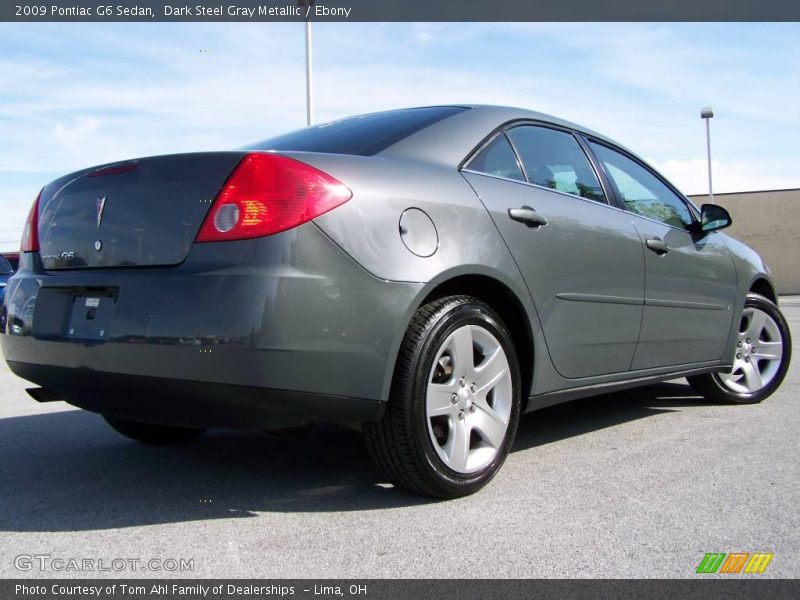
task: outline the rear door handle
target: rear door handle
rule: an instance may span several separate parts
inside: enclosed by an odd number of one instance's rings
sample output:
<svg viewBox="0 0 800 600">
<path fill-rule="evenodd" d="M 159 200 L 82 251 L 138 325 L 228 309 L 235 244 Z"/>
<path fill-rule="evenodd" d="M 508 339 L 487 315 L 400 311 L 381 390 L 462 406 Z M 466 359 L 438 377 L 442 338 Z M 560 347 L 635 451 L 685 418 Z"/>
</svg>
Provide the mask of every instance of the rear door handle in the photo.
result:
<svg viewBox="0 0 800 600">
<path fill-rule="evenodd" d="M 646 246 L 651 250 L 655 252 L 659 255 L 663 255 L 667 254 L 670 250 L 669 246 L 662 240 L 658 238 L 651 239 L 646 239 Z"/>
<path fill-rule="evenodd" d="M 528 206 L 523 206 L 521 207 L 508 209 L 508 214 L 511 219 L 522 223 L 531 228 L 543 226 L 548 224 L 548 220 L 543 216 L 538 213 L 532 208 Z"/>
</svg>

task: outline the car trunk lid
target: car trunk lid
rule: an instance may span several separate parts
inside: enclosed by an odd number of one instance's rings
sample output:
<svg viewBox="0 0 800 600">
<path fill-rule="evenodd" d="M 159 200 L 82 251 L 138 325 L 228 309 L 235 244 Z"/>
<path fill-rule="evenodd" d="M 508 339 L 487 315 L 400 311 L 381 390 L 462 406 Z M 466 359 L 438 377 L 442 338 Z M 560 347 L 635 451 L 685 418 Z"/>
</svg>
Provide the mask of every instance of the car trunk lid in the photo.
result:
<svg viewBox="0 0 800 600">
<path fill-rule="evenodd" d="M 52 270 L 83 268 L 143 267 L 176 265 L 184 260 L 214 199 L 244 152 L 214 152 L 150 157 L 88 169 L 64 177 L 45 187 L 40 198 L 38 228 L 41 258 L 45 269 Z"/>
</svg>

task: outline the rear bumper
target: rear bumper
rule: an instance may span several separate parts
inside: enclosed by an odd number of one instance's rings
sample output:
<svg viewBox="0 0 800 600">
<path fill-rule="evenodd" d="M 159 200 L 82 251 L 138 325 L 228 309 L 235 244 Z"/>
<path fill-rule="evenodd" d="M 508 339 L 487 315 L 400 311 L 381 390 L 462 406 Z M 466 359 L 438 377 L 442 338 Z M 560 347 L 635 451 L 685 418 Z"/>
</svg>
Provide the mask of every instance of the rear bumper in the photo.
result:
<svg viewBox="0 0 800 600">
<path fill-rule="evenodd" d="M 42 270 L 34 255 L 27 255 L 19 272 L 9 281 L 4 306 L 7 321 L 0 345 L 12 371 L 83 408 L 149 421 L 200 426 L 261 428 L 260 422 L 277 413 L 356 420 L 379 419 L 388 393 L 395 357 L 423 284 L 382 281 L 370 275 L 324 235 L 312 222 L 290 231 L 256 240 L 193 245 L 185 262 L 176 267 L 143 269 L 99 269 L 50 272 Z M 69 312 L 53 314 L 52 295 L 93 288 L 118 289 L 117 303 L 103 342 L 67 341 L 59 335 L 68 328 Z"/>
<path fill-rule="evenodd" d="M 104 372 L 82 368 L 74 369 L 8 361 L 9 368 L 20 377 L 35 382 L 55 395 L 59 399 L 84 409 L 107 415 L 177 426 L 204 428 L 227 428 L 249 430 L 262 430 L 277 429 L 318 418 L 326 418 L 360 422 L 378 420 L 382 415 L 386 403 L 372 400 L 266 388 Z"/>
</svg>

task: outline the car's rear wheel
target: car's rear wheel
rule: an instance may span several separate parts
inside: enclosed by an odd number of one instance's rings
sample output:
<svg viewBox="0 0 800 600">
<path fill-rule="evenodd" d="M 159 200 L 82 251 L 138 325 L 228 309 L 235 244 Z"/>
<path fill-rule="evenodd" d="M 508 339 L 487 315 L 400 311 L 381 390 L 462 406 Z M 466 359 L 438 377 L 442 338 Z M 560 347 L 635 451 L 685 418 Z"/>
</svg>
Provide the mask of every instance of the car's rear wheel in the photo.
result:
<svg viewBox="0 0 800 600">
<path fill-rule="evenodd" d="M 741 318 L 732 369 L 728 372 L 701 375 L 688 378 L 691 385 L 706 398 L 720 402 L 746 404 L 758 403 L 770 396 L 784 380 L 790 362 L 792 345 L 788 324 L 777 306 L 767 298 L 756 294 L 748 294 Z"/>
<path fill-rule="evenodd" d="M 364 425 L 365 440 L 371 455 L 396 484 L 415 492 L 437 497 L 450 498 L 471 494 L 483 487 L 500 470 L 515 436 L 520 410 L 520 373 L 513 341 L 499 316 L 485 303 L 469 296 L 449 296 L 423 305 L 414 316 L 403 341 L 397 363 L 387 410 L 382 420 Z"/>
<path fill-rule="evenodd" d="M 205 430 L 199 429 L 151 424 L 138 421 L 104 415 L 106 422 L 117 432 L 131 439 L 150 445 L 169 445 L 183 443 L 193 440 L 202 434 Z"/>
</svg>

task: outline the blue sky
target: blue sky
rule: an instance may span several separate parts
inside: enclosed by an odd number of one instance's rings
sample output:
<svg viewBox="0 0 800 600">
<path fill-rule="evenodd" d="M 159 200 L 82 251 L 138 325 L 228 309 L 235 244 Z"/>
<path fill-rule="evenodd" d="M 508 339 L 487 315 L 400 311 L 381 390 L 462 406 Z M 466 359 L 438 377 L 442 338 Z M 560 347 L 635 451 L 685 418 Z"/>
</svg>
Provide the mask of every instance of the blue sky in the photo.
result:
<svg viewBox="0 0 800 600">
<path fill-rule="evenodd" d="M 698 110 L 710 104 L 717 114 L 712 122 L 715 192 L 800 187 L 800 24 L 564 24 L 510 23 L 408 24 L 332 23 L 314 25 L 316 118 L 321 121 L 358 113 L 405 106 L 465 102 L 515 105 L 550 113 L 586 125 L 622 142 L 646 158 L 686 193 L 706 193 L 705 133 Z M 26 213 L 39 188 L 54 177 L 93 164 L 144 155 L 236 147 L 304 124 L 303 24 L 248 23 L 222 24 L 3 24 L 0 32 L 0 250 L 16 249 Z"/>
</svg>

